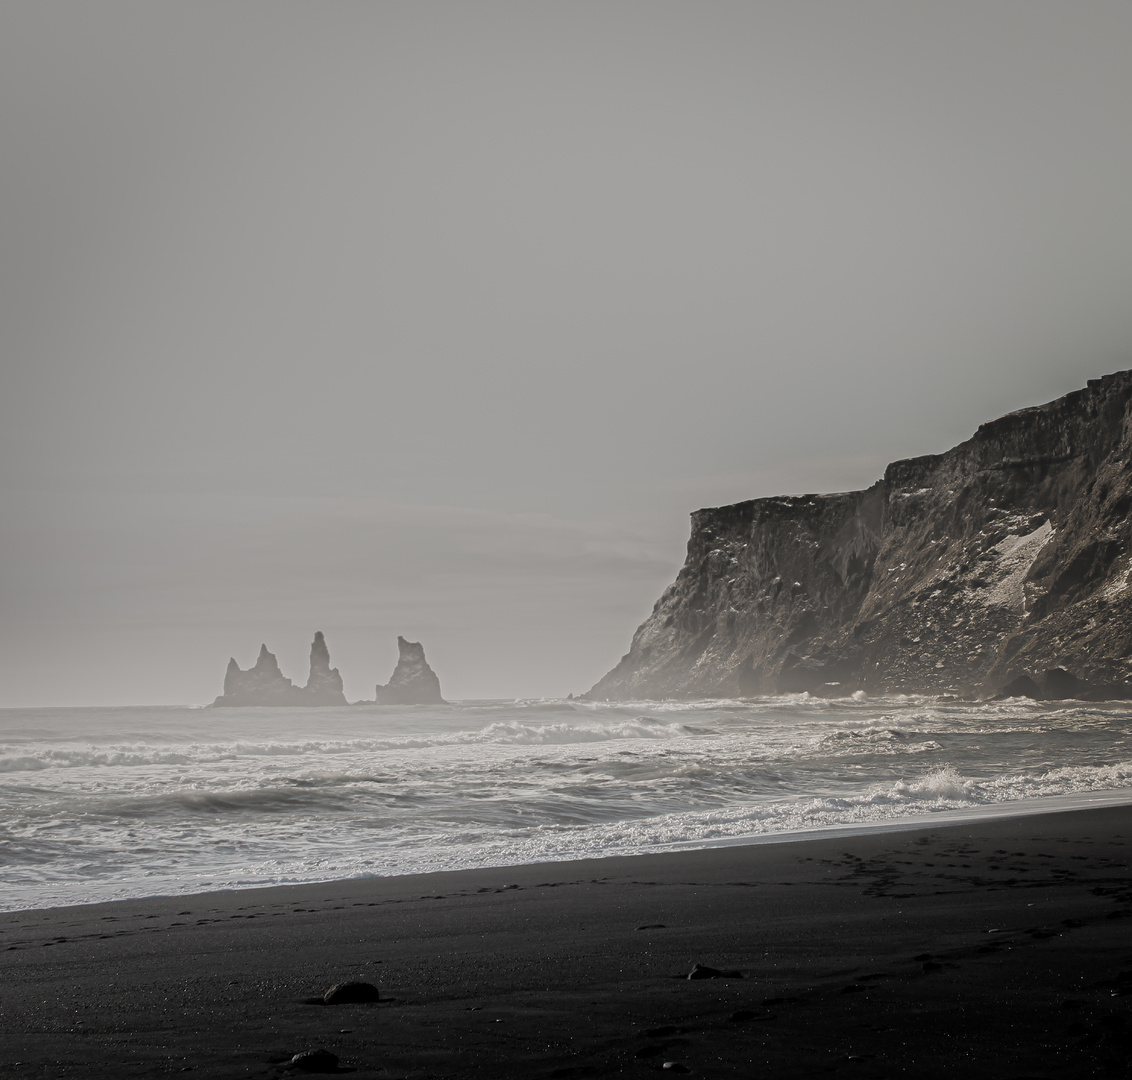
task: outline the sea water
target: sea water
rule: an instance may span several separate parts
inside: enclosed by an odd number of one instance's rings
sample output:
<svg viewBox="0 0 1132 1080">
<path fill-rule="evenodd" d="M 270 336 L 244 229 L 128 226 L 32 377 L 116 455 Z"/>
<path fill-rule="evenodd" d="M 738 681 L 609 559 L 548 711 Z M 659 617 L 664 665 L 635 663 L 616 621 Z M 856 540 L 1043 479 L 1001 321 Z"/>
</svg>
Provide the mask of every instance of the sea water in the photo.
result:
<svg viewBox="0 0 1132 1080">
<path fill-rule="evenodd" d="M 1132 709 L 1124 704 L 1005 702 L 978 704 L 919 698 L 822 700 L 804 695 L 739 701 L 604 703 L 564 701 L 472 701 L 443 706 L 231 709 L 155 707 L 0 710 L 0 910 L 112 899 L 671 850 L 839 826 L 878 826 L 1047 805 L 1132 799 Z"/>
</svg>

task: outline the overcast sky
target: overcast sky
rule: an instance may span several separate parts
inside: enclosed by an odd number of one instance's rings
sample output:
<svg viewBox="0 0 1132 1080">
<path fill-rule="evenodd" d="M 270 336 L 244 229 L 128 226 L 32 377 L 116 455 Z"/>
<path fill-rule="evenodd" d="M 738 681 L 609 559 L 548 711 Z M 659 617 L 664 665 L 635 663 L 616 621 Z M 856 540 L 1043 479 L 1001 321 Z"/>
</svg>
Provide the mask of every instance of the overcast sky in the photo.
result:
<svg viewBox="0 0 1132 1080">
<path fill-rule="evenodd" d="M 206 702 L 218 693 L 229 654 L 247 667 L 264 641 L 301 683 L 313 630 L 322 628 L 351 698 L 370 697 L 395 664 L 397 633 L 422 641 L 449 697 L 561 695 L 586 689 L 614 664 L 682 560 L 690 510 L 757 496 L 866 486 L 894 459 L 945 450 L 994 415 L 1054 398 L 1132 361 L 1132 3 L 1073 0 L 686 2 L 155 2 L 8 0 L 0 6 L 0 543 L 0 705 Z"/>
</svg>

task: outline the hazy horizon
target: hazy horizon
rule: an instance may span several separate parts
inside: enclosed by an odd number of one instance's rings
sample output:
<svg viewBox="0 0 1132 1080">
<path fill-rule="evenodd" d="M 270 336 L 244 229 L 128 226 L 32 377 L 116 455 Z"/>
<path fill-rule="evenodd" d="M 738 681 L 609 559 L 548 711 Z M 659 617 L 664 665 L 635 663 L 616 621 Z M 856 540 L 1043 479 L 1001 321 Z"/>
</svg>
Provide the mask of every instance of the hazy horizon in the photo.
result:
<svg viewBox="0 0 1132 1080">
<path fill-rule="evenodd" d="M 0 129 L 7 168 L 0 194 L 2 609 L 0 706 L 203 703 L 218 695 L 229 655 L 248 668 L 263 642 L 301 685 L 314 630 L 323 630 L 351 700 L 369 698 L 394 670 L 397 634 L 421 641 L 449 699 L 556 696 L 584 691 L 613 666 L 682 562 L 691 510 L 768 495 L 856 489 L 877 480 L 888 461 L 947 450 L 995 415 L 1051 400 L 1132 363 L 1132 146 L 1124 136 L 1132 93 L 1132 6 L 1110 3 L 672 3 L 142 3 L 12 2 L 0 10 Z"/>
</svg>

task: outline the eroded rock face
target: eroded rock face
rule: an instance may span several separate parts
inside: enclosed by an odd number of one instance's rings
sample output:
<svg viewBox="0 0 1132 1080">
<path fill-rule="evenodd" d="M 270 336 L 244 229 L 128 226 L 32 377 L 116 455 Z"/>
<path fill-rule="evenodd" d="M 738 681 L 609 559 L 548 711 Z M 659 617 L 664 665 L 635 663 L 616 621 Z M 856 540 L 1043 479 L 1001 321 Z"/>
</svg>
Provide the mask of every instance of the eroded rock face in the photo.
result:
<svg viewBox="0 0 1132 1080">
<path fill-rule="evenodd" d="M 399 660 L 388 684 L 376 686 L 376 703 L 381 704 L 444 704 L 440 689 L 439 679 L 427 663 L 422 644 L 415 642 L 410 642 L 398 635 Z"/>
<path fill-rule="evenodd" d="M 1099 698 L 1132 698 L 1132 372 L 1119 372 L 1047 405 L 1019 411 L 982 425 L 973 437 L 945 454 L 894 462 L 874 486 L 861 492 L 762 499 L 694 513 L 686 563 L 634 636 L 630 651 L 586 696 L 602 699 L 745 696 L 806 691 L 833 696 L 855 692 Z"/>
<path fill-rule="evenodd" d="M 343 690 L 343 681 L 337 668 L 331 668 L 329 651 L 322 631 L 316 631 L 310 652 L 310 664 L 308 680 L 303 692 L 307 703 L 323 705 L 347 705 Z"/>
<path fill-rule="evenodd" d="M 263 643 L 254 667 L 241 671 L 234 658 L 230 658 L 225 676 L 223 694 L 213 702 L 213 706 L 289 705 L 300 691 L 281 671 L 276 658 Z"/>
<path fill-rule="evenodd" d="M 213 706 L 226 707 L 340 705 L 346 705 L 341 676 L 337 670 L 330 667 L 329 653 L 322 631 L 317 631 L 311 649 L 309 678 L 306 687 L 297 687 L 281 672 L 276 658 L 263 644 L 254 667 L 244 670 L 240 669 L 234 658 L 230 658 L 225 676 L 223 693 L 213 701 Z"/>
</svg>

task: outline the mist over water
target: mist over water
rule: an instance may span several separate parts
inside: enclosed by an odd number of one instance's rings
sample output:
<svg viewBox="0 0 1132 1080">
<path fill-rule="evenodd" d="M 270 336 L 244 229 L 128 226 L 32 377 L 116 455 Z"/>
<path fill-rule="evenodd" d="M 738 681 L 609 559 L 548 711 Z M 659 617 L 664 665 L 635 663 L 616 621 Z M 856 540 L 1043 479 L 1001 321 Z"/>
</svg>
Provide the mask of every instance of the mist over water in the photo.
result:
<svg viewBox="0 0 1132 1080">
<path fill-rule="evenodd" d="M 156 707 L 1 710 L 0 720 L 0 910 L 122 898 L 655 851 L 842 824 L 889 825 L 924 815 L 980 810 L 1058 795 L 1132 796 L 1132 710 L 1126 704 L 1036 703 L 1023 700 L 978 704 L 915 698 L 826 701 L 804 695 L 738 702 L 598 703 L 541 700 L 468 702 L 436 707 L 224 710 Z"/>
</svg>

